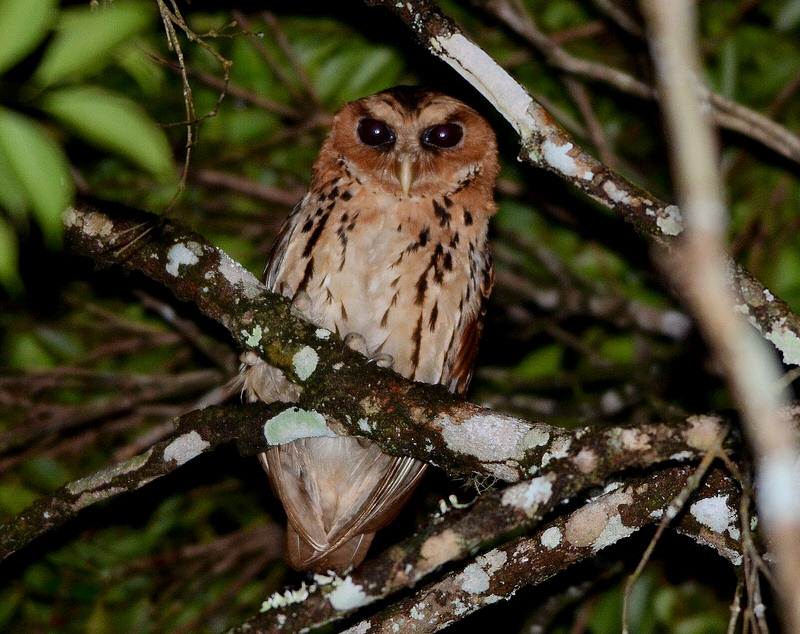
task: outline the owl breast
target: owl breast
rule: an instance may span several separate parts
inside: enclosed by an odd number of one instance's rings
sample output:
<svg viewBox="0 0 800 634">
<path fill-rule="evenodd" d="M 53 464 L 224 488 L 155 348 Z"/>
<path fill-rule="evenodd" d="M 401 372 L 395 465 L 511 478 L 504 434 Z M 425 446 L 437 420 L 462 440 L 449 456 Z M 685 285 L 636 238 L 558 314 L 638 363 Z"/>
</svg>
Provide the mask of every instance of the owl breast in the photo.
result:
<svg viewBox="0 0 800 634">
<path fill-rule="evenodd" d="M 473 217 L 459 202 L 457 195 L 421 198 L 415 197 L 402 198 L 375 191 L 354 181 L 338 180 L 307 196 L 293 218 L 294 225 L 284 258 L 270 276 L 275 289 L 290 297 L 303 290 L 311 300 L 306 312 L 310 320 L 343 336 L 356 332 L 365 338 L 368 355 L 391 354 L 395 371 L 417 381 L 448 384 L 452 367 L 452 350 L 464 323 L 470 323 L 478 311 L 477 285 L 484 268 L 491 265 L 470 255 L 485 251 L 486 227 L 463 223 Z M 290 268 L 283 265 L 286 261 L 296 263 Z"/>
</svg>

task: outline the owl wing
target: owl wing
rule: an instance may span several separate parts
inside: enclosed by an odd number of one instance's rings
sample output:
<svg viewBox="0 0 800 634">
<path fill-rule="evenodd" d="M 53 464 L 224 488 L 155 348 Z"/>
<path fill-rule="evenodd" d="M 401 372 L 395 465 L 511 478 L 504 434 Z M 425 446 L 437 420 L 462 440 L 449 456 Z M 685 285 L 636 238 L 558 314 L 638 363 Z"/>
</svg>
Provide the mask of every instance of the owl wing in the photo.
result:
<svg viewBox="0 0 800 634">
<path fill-rule="evenodd" d="M 286 254 L 299 225 L 299 220 L 303 213 L 305 204 L 309 198 L 308 193 L 301 201 L 297 203 L 290 213 L 283 222 L 270 251 L 267 263 L 262 278 L 264 283 L 268 289 L 274 292 L 281 292 L 281 289 L 277 288 L 278 284 L 277 278 L 282 266 Z"/>
<path fill-rule="evenodd" d="M 291 564 L 298 568 L 324 571 L 329 568 L 343 570 L 351 564 L 355 552 L 362 551 L 362 559 L 375 531 L 391 522 L 400 510 L 428 466 L 412 458 L 400 458 L 386 455 L 373 443 L 350 437 L 302 439 L 272 449 L 260 456 L 277 494 L 283 502 L 291 528 L 300 541 L 289 541 Z"/>
<path fill-rule="evenodd" d="M 463 324 L 460 324 L 452 350 L 452 357 L 448 359 L 442 379 L 442 384 L 447 386 L 451 392 L 461 395 L 466 393 L 473 374 L 474 364 L 479 342 L 483 329 L 488 302 L 495 280 L 494 270 L 489 250 L 484 249 L 485 255 L 479 275 L 481 276 L 476 298 L 477 310 L 471 311 L 463 311 L 462 316 Z"/>
</svg>

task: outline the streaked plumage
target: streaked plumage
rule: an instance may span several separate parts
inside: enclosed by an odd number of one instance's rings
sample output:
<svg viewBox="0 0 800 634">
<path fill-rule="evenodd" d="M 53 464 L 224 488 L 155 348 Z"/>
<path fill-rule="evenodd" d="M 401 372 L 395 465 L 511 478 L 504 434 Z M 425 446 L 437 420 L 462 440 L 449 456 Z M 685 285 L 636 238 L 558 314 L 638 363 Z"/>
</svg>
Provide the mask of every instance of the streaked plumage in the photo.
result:
<svg viewBox="0 0 800 634">
<path fill-rule="evenodd" d="M 487 242 L 488 219 L 496 210 L 492 192 L 498 170 L 495 137 L 488 123 L 468 105 L 440 93 L 418 88 L 400 87 L 347 104 L 336 116 L 313 169 L 310 191 L 286 220 L 272 250 L 265 274 L 266 286 L 286 296 L 301 299 L 297 304 L 311 321 L 341 335 L 359 333 L 366 345 L 366 355 L 391 355 L 394 370 L 413 380 L 446 385 L 453 392 L 464 393 L 470 381 L 486 303 L 494 280 Z M 388 456 L 369 440 L 344 438 L 302 439 L 260 455 L 273 488 L 282 501 L 288 516 L 288 553 L 290 563 L 297 569 L 341 571 L 362 561 L 376 531 L 394 519 L 427 467 L 415 459 Z M 249 399 L 295 401 L 300 393 L 279 371 L 260 361 L 244 366 L 241 375 Z"/>
</svg>

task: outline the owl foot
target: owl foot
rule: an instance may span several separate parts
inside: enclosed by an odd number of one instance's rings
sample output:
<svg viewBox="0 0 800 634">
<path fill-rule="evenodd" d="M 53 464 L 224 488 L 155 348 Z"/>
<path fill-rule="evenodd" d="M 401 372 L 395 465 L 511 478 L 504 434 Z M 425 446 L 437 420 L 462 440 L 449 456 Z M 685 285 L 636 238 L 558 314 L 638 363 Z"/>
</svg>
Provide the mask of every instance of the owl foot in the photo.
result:
<svg viewBox="0 0 800 634">
<path fill-rule="evenodd" d="M 365 356 L 369 357 L 370 356 L 365 337 L 359 333 L 351 332 L 344 336 L 343 341 L 344 345 L 343 350 L 344 353 L 344 347 L 350 348 L 350 349 L 360 353 Z"/>
<path fill-rule="evenodd" d="M 306 291 L 298 291 L 294 296 L 292 300 L 292 311 L 307 319 L 311 311 L 312 303 L 310 296 Z"/>
<path fill-rule="evenodd" d="M 252 367 L 265 362 L 253 351 L 244 351 L 239 357 L 242 366 Z"/>
<path fill-rule="evenodd" d="M 374 363 L 378 366 L 382 368 L 392 368 L 394 361 L 394 357 L 387 353 L 381 353 L 373 356 L 368 359 L 367 363 Z"/>
</svg>

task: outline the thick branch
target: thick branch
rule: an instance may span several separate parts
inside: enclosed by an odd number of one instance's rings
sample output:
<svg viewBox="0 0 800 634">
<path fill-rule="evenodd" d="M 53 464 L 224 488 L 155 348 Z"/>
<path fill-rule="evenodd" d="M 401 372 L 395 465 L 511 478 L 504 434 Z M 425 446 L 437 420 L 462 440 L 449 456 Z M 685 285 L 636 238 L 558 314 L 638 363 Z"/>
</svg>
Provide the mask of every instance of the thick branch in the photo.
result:
<svg viewBox="0 0 800 634">
<path fill-rule="evenodd" d="M 414 631 L 434 631 L 497 600 L 507 599 L 524 586 L 540 583 L 572 564 L 591 557 L 600 550 L 625 539 L 642 527 L 659 521 L 673 500 L 685 486 L 692 472 L 692 468 L 674 467 L 650 475 L 637 477 L 592 500 L 574 512 L 537 528 L 534 533 L 508 542 L 483 554 L 390 608 L 353 626 L 348 632 L 383 632 L 406 631 L 410 623 L 414 623 Z M 361 608 L 415 584 L 420 578 L 403 573 L 407 553 L 416 551 L 418 542 L 415 536 L 368 562 L 341 583 L 319 578 L 310 587 L 275 595 L 265 602 L 265 612 L 230 630 L 232 634 L 296 631 L 319 626 L 341 619 Z M 737 565 L 741 562 L 741 553 L 736 539 L 739 487 L 729 478 L 717 470 L 695 494 L 689 511 L 677 520 L 680 531 L 713 548 Z M 430 553 L 452 549 L 461 537 L 460 527 L 467 518 L 503 512 L 502 497 L 496 494 L 494 508 L 478 503 L 463 511 L 452 511 L 435 523 L 435 533 L 425 542 Z M 721 508 L 725 516 L 723 520 L 707 515 L 709 506 Z M 492 535 L 487 533 L 483 545 L 491 543 Z"/>
<path fill-rule="evenodd" d="M 253 428 L 253 419 L 271 412 L 270 406 L 252 403 L 236 411 L 223 407 L 213 407 L 186 415 L 180 419 L 184 431 L 155 445 L 143 453 L 65 485 L 50 495 L 39 499 L 26 509 L 0 526 L 0 561 L 43 534 L 61 526 L 83 509 L 97 502 L 137 489 L 158 478 L 171 472 L 202 453 L 213 449 L 221 443 L 230 442 L 245 435 L 247 429 Z"/>
</svg>

